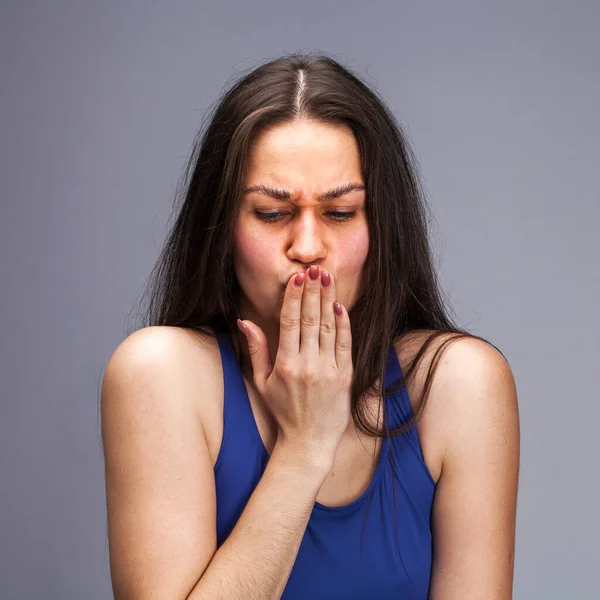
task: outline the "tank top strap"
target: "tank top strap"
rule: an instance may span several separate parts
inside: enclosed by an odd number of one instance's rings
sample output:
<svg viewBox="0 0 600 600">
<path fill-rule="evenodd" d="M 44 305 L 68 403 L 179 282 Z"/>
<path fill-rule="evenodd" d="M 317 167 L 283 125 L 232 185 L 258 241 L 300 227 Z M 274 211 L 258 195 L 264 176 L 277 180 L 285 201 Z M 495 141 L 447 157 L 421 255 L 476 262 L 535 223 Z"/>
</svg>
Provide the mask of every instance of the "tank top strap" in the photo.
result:
<svg viewBox="0 0 600 600">
<path fill-rule="evenodd" d="M 390 431 L 399 427 L 409 422 L 413 415 L 413 411 L 405 381 L 401 388 L 393 392 L 386 393 L 386 416 L 388 420 L 388 427 Z M 394 345 L 391 343 L 388 353 L 385 378 L 386 389 L 391 387 L 399 381 L 403 374 L 396 352 Z M 407 441 L 411 444 L 418 455 L 422 458 L 422 453 L 417 428 L 413 425 L 410 430 L 402 435 L 392 439 L 392 444 L 400 442 L 399 438 L 402 438 L 402 442 Z"/>
<path fill-rule="evenodd" d="M 268 454 L 260 437 L 248 395 L 241 369 L 237 360 L 233 343 L 230 333 L 217 332 L 217 336 L 222 360 L 224 394 L 223 417 L 223 435 L 222 448 L 229 448 L 229 444 L 233 444 L 237 451 L 242 449 L 259 458 L 264 469 L 268 460 Z M 218 459 L 216 467 L 220 464 Z"/>
</svg>

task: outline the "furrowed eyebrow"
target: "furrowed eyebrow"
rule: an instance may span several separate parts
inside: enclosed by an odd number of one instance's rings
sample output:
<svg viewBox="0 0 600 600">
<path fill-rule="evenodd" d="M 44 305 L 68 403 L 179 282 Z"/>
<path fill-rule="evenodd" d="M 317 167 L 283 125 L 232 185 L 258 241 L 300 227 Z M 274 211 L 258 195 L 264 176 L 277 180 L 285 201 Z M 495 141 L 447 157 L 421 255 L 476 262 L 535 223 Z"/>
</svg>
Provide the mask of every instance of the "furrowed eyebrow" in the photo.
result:
<svg viewBox="0 0 600 600">
<path fill-rule="evenodd" d="M 266 195 L 278 200 L 285 201 L 291 201 L 291 193 L 283 188 L 276 188 L 263 184 L 257 184 L 246 188 L 243 192 L 244 195 L 249 193 L 256 192 Z M 333 200 L 355 190 L 365 190 L 365 186 L 363 184 L 356 182 L 352 182 L 341 185 L 322 194 L 318 198 L 319 201 L 328 201 Z"/>
</svg>

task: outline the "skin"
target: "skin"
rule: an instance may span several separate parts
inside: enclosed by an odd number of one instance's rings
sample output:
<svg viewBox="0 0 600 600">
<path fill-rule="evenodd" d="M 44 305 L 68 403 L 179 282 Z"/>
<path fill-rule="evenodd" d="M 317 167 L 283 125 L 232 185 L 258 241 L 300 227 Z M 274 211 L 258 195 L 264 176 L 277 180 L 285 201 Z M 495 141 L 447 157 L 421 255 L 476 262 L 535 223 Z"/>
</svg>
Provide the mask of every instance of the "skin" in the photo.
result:
<svg viewBox="0 0 600 600">
<path fill-rule="evenodd" d="M 357 141 L 349 127 L 302 119 L 271 128 L 258 137 L 249 154 L 244 189 L 261 185 L 289 192 L 289 200 L 275 199 L 263 191 L 251 191 L 243 194 L 236 227 L 233 254 L 233 266 L 242 292 L 238 308 L 241 319 L 251 320 L 263 330 L 267 339 L 271 358 L 275 360 L 279 343 L 279 319 L 286 284 L 292 276 L 314 264 L 329 273 L 336 287 L 337 300 L 350 310 L 364 291 L 364 269 L 369 248 L 369 234 L 366 210 L 366 190 L 354 189 L 335 199 L 319 201 L 320 194 L 350 183 L 364 184 Z M 240 332 L 236 331 L 237 348 L 241 355 L 242 370 L 247 380 L 252 383 L 252 366 L 246 341 Z M 257 213 L 281 213 L 275 222 L 264 222 Z M 337 220 L 342 212 L 355 212 L 351 219 L 341 222 Z"/>
</svg>

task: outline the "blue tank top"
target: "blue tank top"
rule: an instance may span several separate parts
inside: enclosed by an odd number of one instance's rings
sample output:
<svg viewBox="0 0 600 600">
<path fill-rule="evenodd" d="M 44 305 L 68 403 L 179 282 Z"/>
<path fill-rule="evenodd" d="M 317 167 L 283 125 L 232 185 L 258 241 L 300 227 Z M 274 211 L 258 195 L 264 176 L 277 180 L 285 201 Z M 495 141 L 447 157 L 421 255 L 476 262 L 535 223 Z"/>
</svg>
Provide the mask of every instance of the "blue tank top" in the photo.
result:
<svg viewBox="0 0 600 600">
<path fill-rule="evenodd" d="M 331 507 L 315 502 L 293 567 L 281 600 L 366 600 L 427 600 L 432 554 L 432 539 L 430 527 L 431 508 L 436 485 L 424 461 L 416 427 L 412 427 L 408 432 L 388 440 L 383 437 L 379 458 L 371 483 L 359 498 L 343 507 Z M 224 376 L 224 407 L 223 440 L 214 470 L 217 506 L 217 547 L 221 546 L 231 532 L 262 475 L 269 457 L 258 431 L 241 371 L 230 336 L 221 332 L 218 336 Z M 413 414 L 407 390 L 405 385 L 399 391 L 386 395 L 385 409 L 389 430 L 407 421 Z M 384 385 L 389 386 L 401 376 L 401 369 L 393 345 L 389 349 Z M 390 464 L 390 453 L 394 463 L 393 473 Z"/>
</svg>

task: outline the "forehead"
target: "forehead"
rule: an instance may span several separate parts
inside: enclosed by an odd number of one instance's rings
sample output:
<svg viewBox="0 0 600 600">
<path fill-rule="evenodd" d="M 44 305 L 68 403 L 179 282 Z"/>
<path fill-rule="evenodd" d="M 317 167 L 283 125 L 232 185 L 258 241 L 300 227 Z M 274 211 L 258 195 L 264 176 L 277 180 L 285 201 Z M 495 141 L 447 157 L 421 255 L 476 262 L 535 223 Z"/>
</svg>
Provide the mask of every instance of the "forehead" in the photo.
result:
<svg viewBox="0 0 600 600">
<path fill-rule="evenodd" d="M 359 149 L 356 139 L 349 127 L 339 124 L 328 124 L 316 121 L 301 120 L 275 126 L 261 133 L 251 146 L 246 167 L 245 187 L 260 184 L 267 184 L 283 187 L 295 193 L 319 194 L 348 181 L 363 181 Z"/>
</svg>

